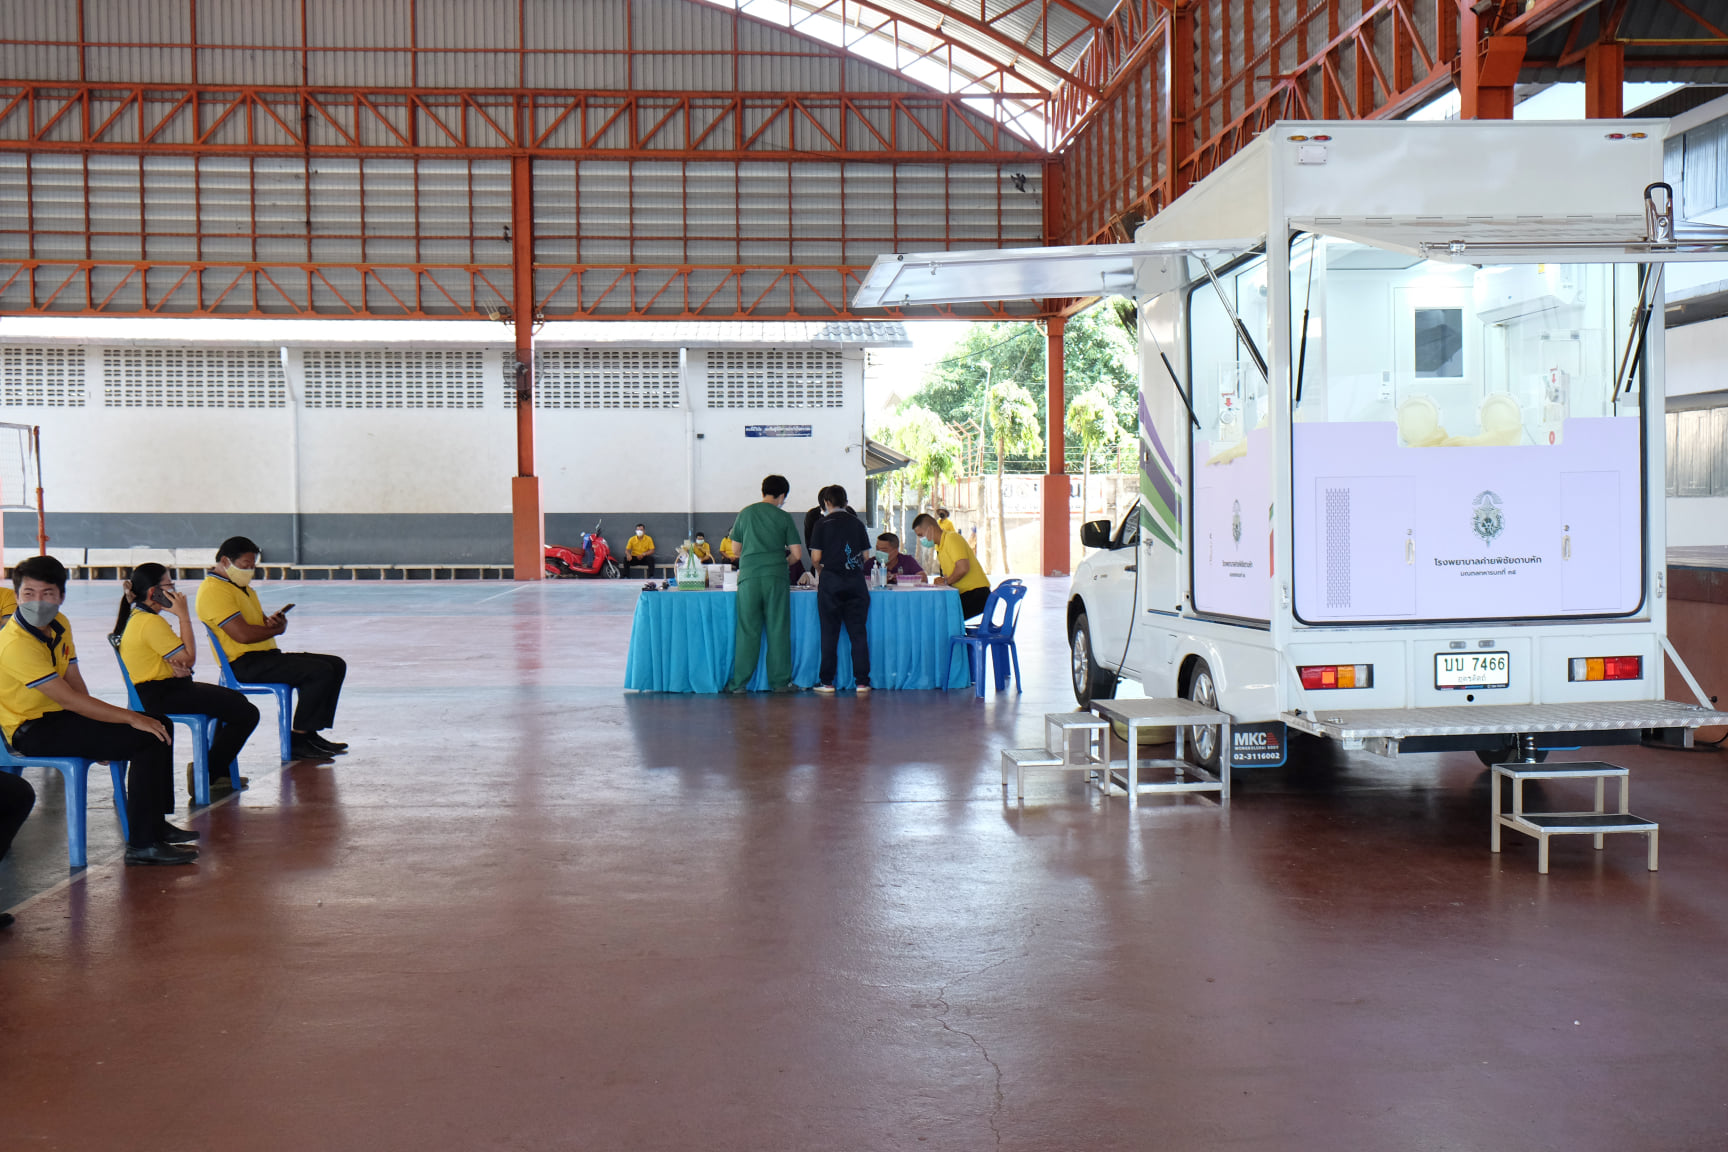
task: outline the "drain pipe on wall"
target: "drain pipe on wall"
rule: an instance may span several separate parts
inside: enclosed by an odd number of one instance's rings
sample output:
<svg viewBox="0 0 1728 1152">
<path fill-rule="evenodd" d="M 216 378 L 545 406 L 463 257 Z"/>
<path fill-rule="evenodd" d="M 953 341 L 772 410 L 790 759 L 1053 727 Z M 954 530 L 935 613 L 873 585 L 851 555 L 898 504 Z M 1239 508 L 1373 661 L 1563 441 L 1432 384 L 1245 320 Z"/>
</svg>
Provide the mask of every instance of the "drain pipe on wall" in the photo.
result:
<svg viewBox="0 0 1728 1152">
<path fill-rule="evenodd" d="M 301 547 L 301 516 L 299 418 L 301 387 L 297 376 L 304 363 L 296 365 L 291 360 L 290 349 L 286 346 L 280 346 L 280 358 L 285 380 L 286 403 L 289 413 L 289 498 L 291 518 L 291 563 L 297 565 L 302 562 Z"/>
<path fill-rule="evenodd" d="M 694 426 L 694 405 L 689 386 L 689 348 L 681 347 L 679 351 L 679 376 L 680 392 L 684 409 L 687 447 L 686 460 L 687 496 L 686 539 L 694 540 L 695 485 L 697 462 L 698 440 Z"/>
</svg>

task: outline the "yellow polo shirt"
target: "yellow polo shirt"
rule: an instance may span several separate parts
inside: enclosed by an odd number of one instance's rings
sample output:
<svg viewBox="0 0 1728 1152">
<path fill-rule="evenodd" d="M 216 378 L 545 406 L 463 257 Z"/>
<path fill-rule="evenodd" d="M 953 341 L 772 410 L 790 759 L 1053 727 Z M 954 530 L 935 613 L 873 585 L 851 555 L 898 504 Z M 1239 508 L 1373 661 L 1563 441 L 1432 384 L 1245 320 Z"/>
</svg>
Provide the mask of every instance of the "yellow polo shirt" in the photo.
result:
<svg viewBox="0 0 1728 1152">
<path fill-rule="evenodd" d="M 634 535 L 627 540 L 626 547 L 627 555 L 633 559 L 652 554 L 655 549 L 653 538 L 645 533 L 640 535 Z"/>
<path fill-rule="evenodd" d="M 714 562 L 712 552 L 710 546 L 704 541 L 698 541 L 693 544 L 693 550 L 698 560 L 705 564 L 710 564 Z"/>
<path fill-rule="evenodd" d="M 134 685 L 153 681 L 173 678 L 174 672 L 166 658 L 184 649 L 184 645 L 167 621 L 158 613 L 134 607 L 121 639 L 120 654 L 128 674 Z"/>
<path fill-rule="evenodd" d="M 14 614 L 16 610 L 17 600 L 16 594 L 12 587 L 0 585 L 0 623 Z"/>
<path fill-rule="evenodd" d="M 952 533 L 956 531 L 955 525 L 950 518 L 942 518 L 937 521 L 938 526 L 945 533 Z"/>
<path fill-rule="evenodd" d="M 939 540 L 936 551 L 939 568 L 944 575 L 954 570 L 960 560 L 968 560 L 970 564 L 966 574 L 957 581 L 951 581 L 950 586 L 961 592 L 990 587 L 988 577 L 969 544 L 959 532 L 945 531 Z"/>
<path fill-rule="evenodd" d="M 732 560 L 738 560 L 739 546 L 730 535 L 722 537 L 719 547 L 721 555 L 727 559 Z"/>
<path fill-rule="evenodd" d="M 39 690 L 42 685 L 64 675 L 77 658 L 68 619 L 62 614 L 57 616 L 45 633 L 34 633 L 15 614 L 0 631 L 0 727 L 9 741 L 19 726 L 44 714 L 63 709 Z"/>
<path fill-rule="evenodd" d="M 222 624 L 237 617 L 246 623 L 264 627 L 266 620 L 255 590 L 249 587 L 244 589 L 213 571 L 201 582 L 196 599 L 196 612 L 200 620 L 215 632 L 229 662 L 248 652 L 277 650 L 278 645 L 273 637 L 258 642 L 243 644 L 232 639 L 222 628 Z"/>
</svg>

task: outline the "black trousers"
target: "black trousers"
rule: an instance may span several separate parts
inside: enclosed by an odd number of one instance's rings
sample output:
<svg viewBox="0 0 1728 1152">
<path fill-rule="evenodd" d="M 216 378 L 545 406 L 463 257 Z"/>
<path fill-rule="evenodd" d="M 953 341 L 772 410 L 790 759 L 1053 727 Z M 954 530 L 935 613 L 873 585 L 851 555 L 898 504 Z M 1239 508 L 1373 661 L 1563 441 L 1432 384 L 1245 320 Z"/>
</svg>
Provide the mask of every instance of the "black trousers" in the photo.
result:
<svg viewBox="0 0 1728 1152">
<path fill-rule="evenodd" d="M 985 608 L 991 589 L 986 586 L 960 592 L 960 600 L 964 619 L 969 619 L 981 615 Z"/>
<path fill-rule="evenodd" d="M 248 683 L 287 683 L 297 688 L 299 693 L 292 724 L 294 731 L 313 734 L 333 725 L 346 670 L 345 661 L 335 655 L 273 651 L 246 652 L 230 663 L 237 680 Z"/>
<path fill-rule="evenodd" d="M 164 716 L 155 716 L 170 736 L 170 743 L 125 724 L 96 721 L 69 711 L 52 711 L 17 728 L 11 741 L 15 750 L 25 755 L 78 757 L 93 760 L 127 760 L 126 803 L 130 847 L 148 847 L 158 840 L 164 814 L 174 811 L 172 726 Z"/>
<path fill-rule="evenodd" d="M 225 775 L 259 722 L 260 713 L 243 693 L 217 685 L 198 682 L 189 678 L 174 677 L 141 683 L 135 686 L 140 700 L 149 712 L 163 714 L 200 714 L 213 717 L 219 722 L 209 756 L 209 769 L 212 775 Z"/>
<path fill-rule="evenodd" d="M 32 785 L 21 776 L 17 776 L 7 772 L 0 772 L 0 860 L 5 857 L 17 833 L 34 806 L 35 794 Z"/>
<path fill-rule="evenodd" d="M 870 658 L 866 626 L 870 602 L 869 588 L 864 580 L 836 578 L 832 572 L 824 571 L 817 586 L 817 611 L 820 627 L 820 648 L 819 683 L 832 686 L 837 670 L 837 649 L 840 630 L 844 627 L 850 639 L 853 673 L 858 686 L 870 685 Z"/>
<path fill-rule="evenodd" d="M 626 558 L 622 566 L 623 577 L 630 578 L 632 568 L 642 567 L 646 577 L 652 579 L 654 575 L 654 569 L 656 565 L 655 554 L 651 553 L 644 556 L 632 559 Z"/>
</svg>

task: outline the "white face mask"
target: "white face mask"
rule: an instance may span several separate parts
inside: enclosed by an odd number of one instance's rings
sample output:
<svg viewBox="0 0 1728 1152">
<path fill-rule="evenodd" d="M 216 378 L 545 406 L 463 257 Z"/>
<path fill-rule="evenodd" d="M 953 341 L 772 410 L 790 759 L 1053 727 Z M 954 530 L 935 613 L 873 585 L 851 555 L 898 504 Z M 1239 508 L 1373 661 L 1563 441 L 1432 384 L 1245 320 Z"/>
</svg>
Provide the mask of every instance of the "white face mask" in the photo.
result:
<svg viewBox="0 0 1728 1152">
<path fill-rule="evenodd" d="M 230 564 L 223 574 L 233 583 L 242 588 L 247 587 L 254 575 L 254 570 L 240 568 L 236 565 Z"/>
</svg>

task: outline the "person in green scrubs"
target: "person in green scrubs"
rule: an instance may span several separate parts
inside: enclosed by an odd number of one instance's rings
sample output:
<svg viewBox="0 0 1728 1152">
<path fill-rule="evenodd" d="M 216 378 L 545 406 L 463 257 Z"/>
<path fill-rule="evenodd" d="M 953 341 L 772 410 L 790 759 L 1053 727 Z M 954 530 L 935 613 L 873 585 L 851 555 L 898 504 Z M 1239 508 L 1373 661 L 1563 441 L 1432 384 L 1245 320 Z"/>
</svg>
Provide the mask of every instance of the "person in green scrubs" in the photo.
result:
<svg viewBox="0 0 1728 1152">
<path fill-rule="evenodd" d="M 800 560 L 803 552 L 794 518 L 782 509 L 789 492 L 789 482 L 781 475 L 768 475 L 761 484 L 762 499 L 741 510 L 729 535 L 739 549 L 739 568 L 734 670 L 726 692 L 744 692 L 757 666 L 764 629 L 767 637 L 767 673 L 771 689 L 778 693 L 793 693 L 790 635 L 790 589 L 786 574 L 789 562 Z"/>
</svg>

